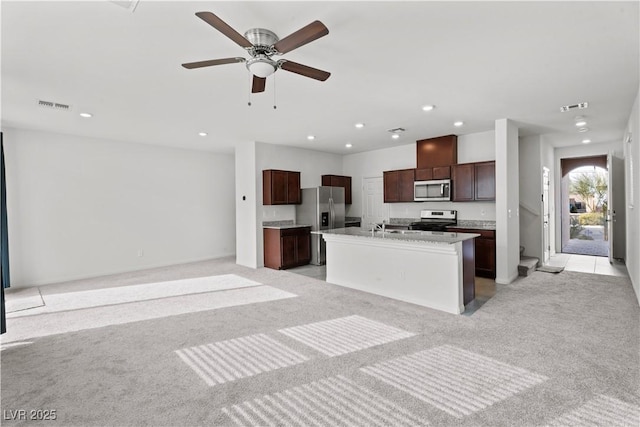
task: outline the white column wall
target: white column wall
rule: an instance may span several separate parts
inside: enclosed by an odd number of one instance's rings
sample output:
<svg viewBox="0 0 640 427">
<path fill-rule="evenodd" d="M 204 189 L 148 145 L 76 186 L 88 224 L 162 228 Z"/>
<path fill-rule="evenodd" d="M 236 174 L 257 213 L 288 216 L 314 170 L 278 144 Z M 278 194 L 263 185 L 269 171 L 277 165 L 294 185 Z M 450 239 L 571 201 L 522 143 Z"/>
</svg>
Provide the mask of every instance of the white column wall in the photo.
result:
<svg viewBox="0 0 640 427">
<path fill-rule="evenodd" d="M 520 232 L 520 245 L 525 247 L 524 255 L 535 257 L 542 261 L 543 257 L 542 228 L 542 203 L 541 199 L 542 191 L 541 141 L 540 136 L 522 137 L 519 142 L 519 162 Z"/>
<path fill-rule="evenodd" d="M 495 121 L 496 167 L 496 283 L 507 284 L 515 280 L 518 275 L 519 253 L 519 188 L 518 129 L 514 122 L 508 119 L 500 119 Z"/>
<path fill-rule="evenodd" d="M 256 142 L 244 142 L 236 144 L 235 151 L 235 183 L 236 245 L 236 263 L 247 267 L 256 268 L 257 264 L 256 251 L 258 227 L 257 212 L 258 203 L 262 204 L 262 192 L 258 195 L 256 182 L 257 178 L 256 163 Z"/>
</svg>

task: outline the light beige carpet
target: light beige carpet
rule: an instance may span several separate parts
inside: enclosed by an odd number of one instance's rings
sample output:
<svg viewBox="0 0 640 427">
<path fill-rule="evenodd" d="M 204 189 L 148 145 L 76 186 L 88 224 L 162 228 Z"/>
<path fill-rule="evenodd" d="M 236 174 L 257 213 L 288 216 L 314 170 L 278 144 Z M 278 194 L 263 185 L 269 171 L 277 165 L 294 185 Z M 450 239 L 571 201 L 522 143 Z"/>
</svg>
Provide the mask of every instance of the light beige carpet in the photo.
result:
<svg viewBox="0 0 640 427">
<path fill-rule="evenodd" d="M 161 301 L 181 300 L 187 312 L 171 315 L 170 305 L 160 307 L 157 317 L 33 338 L 28 342 L 2 350 L 2 410 L 56 409 L 58 426 L 219 426 L 242 425 L 389 426 L 402 425 L 519 427 L 594 423 L 604 426 L 636 425 L 640 412 L 640 310 L 628 278 L 569 272 L 554 274 L 538 272 L 501 288 L 471 316 L 453 315 L 336 286 L 287 272 L 239 267 L 230 260 L 218 260 L 81 283 L 54 285 L 59 292 L 129 281 L 136 284 L 233 273 L 263 286 L 87 309 L 111 311 L 113 319 L 136 316 L 134 312 L 120 313 L 115 308 L 135 304 L 140 311 Z M 216 308 L 198 300 L 203 295 L 254 291 L 265 287 L 298 296 Z M 9 332 L 17 322 L 39 319 L 43 322 L 69 311 L 9 319 Z M 328 348 L 345 349 L 339 354 L 326 354 Z M 337 326 L 334 319 L 358 319 Z M 3 425 L 22 425 L 14 420 L 3 420 Z M 403 331 L 408 335 L 399 339 L 387 340 Z M 279 331 L 296 331 L 290 336 Z"/>
</svg>

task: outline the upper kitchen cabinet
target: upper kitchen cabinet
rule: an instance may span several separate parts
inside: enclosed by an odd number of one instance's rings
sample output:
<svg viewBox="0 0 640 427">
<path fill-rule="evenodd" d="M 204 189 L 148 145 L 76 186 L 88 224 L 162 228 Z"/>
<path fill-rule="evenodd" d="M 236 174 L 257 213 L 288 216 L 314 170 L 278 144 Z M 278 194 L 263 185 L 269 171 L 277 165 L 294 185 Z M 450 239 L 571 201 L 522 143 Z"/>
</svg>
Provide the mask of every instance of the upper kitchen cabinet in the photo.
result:
<svg viewBox="0 0 640 427">
<path fill-rule="evenodd" d="M 263 205 L 301 204 L 300 176 L 300 172 L 277 170 L 263 170 Z"/>
<path fill-rule="evenodd" d="M 451 174 L 453 193 L 452 201 L 462 202 L 467 201 L 491 201 L 495 200 L 495 161 L 486 162 L 459 164 L 451 167 Z"/>
<path fill-rule="evenodd" d="M 490 201 L 495 200 L 496 195 L 495 178 L 495 164 L 494 160 L 489 162 L 475 163 L 475 200 L 485 201 L 486 200 Z"/>
<path fill-rule="evenodd" d="M 352 179 L 350 176 L 328 175 L 322 175 L 322 186 L 326 186 L 343 187 L 345 191 L 345 204 L 352 204 Z"/>
<path fill-rule="evenodd" d="M 383 172 L 384 192 L 384 203 L 399 202 L 414 202 L 414 191 L 415 169 L 405 169 L 401 170 L 387 171 Z"/>
<path fill-rule="evenodd" d="M 457 135 L 448 135 L 440 137 L 420 140 L 417 141 L 417 169 L 425 169 L 441 167 L 446 167 L 457 164 Z"/>
<path fill-rule="evenodd" d="M 441 167 L 426 168 L 420 169 L 416 169 L 415 174 L 415 180 L 418 181 L 436 180 L 445 179 L 451 179 L 451 173 L 450 166 L 443 166 Z"/>
<path fill-rule="evenodd" d="M 474 201 L 474 164 L 460 164 L 451 166 L 452 174 L 452 190 L 453 192 L 452 201 L 462 202 L 463 201 Z"/>
</svg>

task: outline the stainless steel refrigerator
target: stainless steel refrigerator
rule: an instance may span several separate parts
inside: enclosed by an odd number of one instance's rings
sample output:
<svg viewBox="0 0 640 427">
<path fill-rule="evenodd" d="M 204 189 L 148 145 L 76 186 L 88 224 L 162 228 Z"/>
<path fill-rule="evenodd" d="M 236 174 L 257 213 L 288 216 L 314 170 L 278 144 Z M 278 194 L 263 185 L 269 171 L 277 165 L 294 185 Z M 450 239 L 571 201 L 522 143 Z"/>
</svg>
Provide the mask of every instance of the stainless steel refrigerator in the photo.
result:
<svg viewBox="0 0 640 427">
<path fill-rule="evenodd" d="M 314 188 L 308 188 L 302 189 L 302 203 L 296 206 L 296 222 L 299 224 L 306 224 L 311 225 L 313 231 L 319 231 L 337 228 L 343 228 L 345 221 L 345 201 L 344 188 L 340 187 L 321 186 Z M 325 243 L 321 235 L 316 234 L 312 234 L 311 239 L 312 253 L 311 264 L 322 265 L 326 264 L 325 249 Z"/>
</svg>

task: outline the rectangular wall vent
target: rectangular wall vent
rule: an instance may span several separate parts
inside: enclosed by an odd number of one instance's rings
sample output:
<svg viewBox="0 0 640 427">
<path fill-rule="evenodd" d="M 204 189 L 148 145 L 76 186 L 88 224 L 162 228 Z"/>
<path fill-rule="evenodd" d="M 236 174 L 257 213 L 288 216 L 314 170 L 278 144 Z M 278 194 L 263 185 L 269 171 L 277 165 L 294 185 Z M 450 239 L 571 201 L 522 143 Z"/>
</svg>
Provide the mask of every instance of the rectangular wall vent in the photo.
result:
<svg viewBox="0 0 640 427">
<path fill-rule="evenodd" d="M 65 104 L 54 102 L 42 100 L 38 100 L 38 105 L 42 107 L 54 109 L 62 111 L 69 111 L 71 110 L 71 106 L 67 104 Z"/>
</svg>

